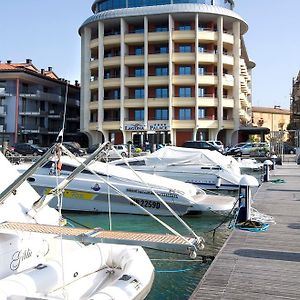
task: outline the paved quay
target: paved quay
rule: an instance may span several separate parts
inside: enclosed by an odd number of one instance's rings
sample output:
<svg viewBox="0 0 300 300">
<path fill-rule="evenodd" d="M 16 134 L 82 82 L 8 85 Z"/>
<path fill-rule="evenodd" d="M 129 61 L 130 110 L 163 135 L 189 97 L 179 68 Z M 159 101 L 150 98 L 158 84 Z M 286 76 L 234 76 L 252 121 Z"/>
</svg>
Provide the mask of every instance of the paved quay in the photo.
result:
<svg viewBox="0 0 300 300">
<path fill-rule="evenodd" d="M 276 166 L 276 170 L 271 172 L 271 180 L 282 179 L 274 183 L 263 183 L 254 196 L 255 201 L 253 206 L 261 212 L 273 216 L 276 222 L 265 232 L 256 233 L 235 229 L 230 236 L 220 251 L 190 298 L 190 300 L 205 299 L 226 299 L 230 300 L 241 299 L 269 300 L 284 299 L 300 299 L 300 166 L 294 164 Z"/>
</svg>

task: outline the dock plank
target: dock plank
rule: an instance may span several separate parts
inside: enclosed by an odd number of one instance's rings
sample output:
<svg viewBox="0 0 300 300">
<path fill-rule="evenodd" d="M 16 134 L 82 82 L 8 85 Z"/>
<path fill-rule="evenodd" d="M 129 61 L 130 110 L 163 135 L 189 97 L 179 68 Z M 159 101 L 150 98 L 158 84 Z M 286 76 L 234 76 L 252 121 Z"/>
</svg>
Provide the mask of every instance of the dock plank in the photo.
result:
<svg viewBox="0 0 300 300">
<path fill-rule="evenodd" d="M 254 202 L 253 206 L 263 213 L 274 216 L 276 225 L 271 225 L 268 231 L 259 233 L 250 232 L 234 229 L 226 242 L 205 274 L 189 300 L 213 300 L 220 299 L 224 300 L 255 299 L 271 300 L 284 299 L 300 299 L 300 184 L 299 180 L 300 174 L 300 166 L 290 164 L 277 167 L 272 173 L 271 179 L 283 179 L 284 183 L 276 184 L 271 182 L 263 183 L 254 196 Z"/>
</svg>

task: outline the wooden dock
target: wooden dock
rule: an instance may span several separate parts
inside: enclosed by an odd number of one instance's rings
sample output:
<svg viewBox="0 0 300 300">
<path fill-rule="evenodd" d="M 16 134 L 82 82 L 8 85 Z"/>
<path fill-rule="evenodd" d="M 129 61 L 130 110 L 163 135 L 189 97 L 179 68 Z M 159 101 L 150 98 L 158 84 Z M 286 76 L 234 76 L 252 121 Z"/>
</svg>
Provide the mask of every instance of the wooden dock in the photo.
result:
<svg viewBox="0 0 300 300">
<path fill-rule="evenodd" d="M 190 298 L 194 300 L 199 299 L 226 299 L 231 300 L 240 299 L 255 300 L 300 299 L 300 166 L 291 164 L 276 167 L 272 172 L 271 180 L 278 179 L 283 179 L 285 183 L 263 183 L 254 197 L 255 202 L 253 206 L 262 212 L 275 217 L 276 225 L 271 225 L 267 232 L 256 233 L 235 229 L 213 262 Z"/>
</svg>

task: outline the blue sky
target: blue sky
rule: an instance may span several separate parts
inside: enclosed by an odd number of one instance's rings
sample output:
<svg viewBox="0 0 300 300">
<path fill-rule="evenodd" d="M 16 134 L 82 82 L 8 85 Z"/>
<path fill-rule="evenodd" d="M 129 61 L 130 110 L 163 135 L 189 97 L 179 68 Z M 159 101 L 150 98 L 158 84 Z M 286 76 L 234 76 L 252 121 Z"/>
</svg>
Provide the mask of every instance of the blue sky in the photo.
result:
<svg viewBox="0 0 300 300">
<path fill-rule="evenodd" d="M 15 62 L 25 61 L 26 58 L 31 58 L 38 68 L 45 68 L 52 66 L 57 75 L 72 81 L 76 79 L 80 80 L 80 38 L 78 34 L 78 29 L 85 19 L 92 15 L 90 8 L 94 0 L 6 0 L 1 2 L 1 10 L 0 27 L 1 33 L 0 60 L 5 61 L 9 59 Z M 300 68 L 300 45 L 298 21 L 300 8 L 300 0 L 288 0 L 284 1 L 274 0 L 236 0 L 235 11 L 241 15 L 249 25 L 249 30 L 244 37 L 250 58 L 255 61 L 257 65 L 253 72 L 253 104 L 259 106 L 269 106 L 280 105 L 285 108 L 289 108 L 289 97 L 291 89 L 292 78 L 296 76 Z"/>
</svg>

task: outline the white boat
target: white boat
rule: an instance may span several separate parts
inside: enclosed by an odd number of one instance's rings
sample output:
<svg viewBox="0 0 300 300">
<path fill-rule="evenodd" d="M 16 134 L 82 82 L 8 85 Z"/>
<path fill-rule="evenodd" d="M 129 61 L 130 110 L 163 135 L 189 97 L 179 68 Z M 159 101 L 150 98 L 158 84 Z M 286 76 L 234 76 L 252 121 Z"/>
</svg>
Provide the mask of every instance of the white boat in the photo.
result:
<svg viewBox="0 0 300 300">
<path fill-rule="evenodd" d="M 45 204 L 38 206 L 40 196 L 26 181 L 20 184 L 14 180 L 20 175 L 11 165 L 1 153 L 0 155 L 0 299 L 100 299 L 105 300 L 114 299 L 119 300 L 144 299 L 150 291 L 154 277 L 154 268 L 144 249 L 138 246 L 114 245 L 101 242 L 82 242 L 78 240 L 93 239 L 97 233 L 95 229 L 90 230 L 74 229 L 61 226 L 61 216 L 57 211 Z"/>
<path fill-rule="evenodd" d="M 170 146 L 166 146 L 148 155 L 113 161 L 110 163 L 117 166 L 128 167 L 128 165 L 135 170 L 151 174 L 155 174 L 161 176 L 178 180 L 188 183 L 196 184 L 202 188 L 211 189 L 235 190 L 239 188 L 239 183 L 242 177 L 242 175 L 237 161 L 233 157 L 223 155 L 217 151 L 213 151 L 204 149 L 196 149 Z"/>
<path fill-rule="evenodd" d="M 238 165 L 242 171 L 257 171 L 262 170 L 263 166 L 263 163 L 257 161 L 256 159 L 252 158 L 245 158 L 241 159 L 240 157 L 238 158 L 237 159 Z"/>
<path fill-rule="evenodd" d="M 84 171 L 73 179 L 64 193 L 63 209 L 74 211 L 103 212 L 138 214 L 147 214 L 148 212 L 154 215 L 162 215 L 169 216 L 173 214 L 170 211 L 169 207 L 179 215 L 206 213 L 215 213 L 226 214 L 232 210 L 236 201 L 234 197 L 214 195 L 209 195 L 196 186 L 167 178 L 136 172 L 120 167 L 97 161 L 89 165 L 89 169 Z M 49 162 L 35 172 L 28 180 L 38 193 L 42 194 L 47 193 L 59 183 L 65 179 L 80 163 L 83 159 L 78 158 L 78 161 L 67 156 L 61 156 L 62 168 L 60 175 L 58 176 L 53 175 L 52 168 L 54 162 Z M 14 166 L 18 171 L 22 173 L 26 171 L 30 166 L 30 164 L 23 164 Z M 50 202 L 51 206 L 55 207 L 56 203 Z"/>
</svg>

